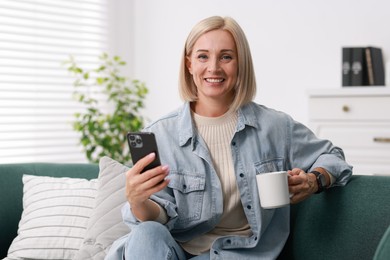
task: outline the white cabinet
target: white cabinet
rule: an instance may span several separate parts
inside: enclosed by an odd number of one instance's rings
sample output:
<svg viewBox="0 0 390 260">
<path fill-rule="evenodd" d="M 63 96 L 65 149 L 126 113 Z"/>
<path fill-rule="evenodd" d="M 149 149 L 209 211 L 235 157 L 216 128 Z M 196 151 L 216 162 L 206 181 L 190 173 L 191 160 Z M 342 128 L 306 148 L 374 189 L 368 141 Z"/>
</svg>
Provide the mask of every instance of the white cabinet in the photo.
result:
<svg viewBox="0 0 390 260">
<path fill-rule="evenodd" d="M 347 87 L 340 89 L 314 90 L 309 91 L 309 126 L 315 132 L 318 137 L 331 140 L 333 144 L 340 147 L 344 150 L 347 162 L 354 166 L 353 170 L 354 174 L 371 174 L 390 175 L 390 88 L 386 87 Z"/>
</svg>

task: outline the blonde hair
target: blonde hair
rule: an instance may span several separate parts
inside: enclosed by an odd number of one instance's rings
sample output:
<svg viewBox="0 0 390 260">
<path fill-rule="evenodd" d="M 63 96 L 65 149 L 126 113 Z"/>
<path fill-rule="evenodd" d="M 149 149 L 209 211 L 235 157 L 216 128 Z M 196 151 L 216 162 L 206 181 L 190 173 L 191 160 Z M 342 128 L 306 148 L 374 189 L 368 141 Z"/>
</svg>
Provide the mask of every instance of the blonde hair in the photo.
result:
<svg viewBox="0 0 390 260">
<path fill-rule="evenodd" d="M 236 85 L 234 89 L 235 92 L 234 99 L 229 109 L 235 111 L 243 105 L 252 101 L 256 93 L 256 83 L 252 59 L 248 42 L 242 29 L 234 19 L 227 17 L 214 16 L 205 19 L 196 24 L 188 36 L 184 48 L 179 75 L 179 92 L 182 99 L 190 102 L 198 100 L 197 89 L 192 77 L 186 65 L 186 58 L 191 55 L 195 42 L 204 34 L 210 31 L 221 29 L 229 32 L 232 36 L 236 44 L 238 60 L 238 75 Z"/>
</svg>

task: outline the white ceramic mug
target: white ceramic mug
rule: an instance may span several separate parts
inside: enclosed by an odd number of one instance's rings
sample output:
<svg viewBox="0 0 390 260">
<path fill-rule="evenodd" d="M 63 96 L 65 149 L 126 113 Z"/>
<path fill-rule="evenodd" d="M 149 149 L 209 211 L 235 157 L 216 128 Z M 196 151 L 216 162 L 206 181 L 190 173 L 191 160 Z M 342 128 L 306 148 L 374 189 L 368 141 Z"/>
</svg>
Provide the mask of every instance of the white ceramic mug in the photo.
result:
<svg viewBox="0 0 390 260">
<path fill-rule="evenodd" d="M 288 187 L 288 176 L 287 171 L 282 171 L 278 172 L 261 173 L 256 175 L 258 191 L 260 199 L 261 207 L 267 209 L 277 208 L 285 206 L 290 203 L 290 197 Z"/>
</svg>

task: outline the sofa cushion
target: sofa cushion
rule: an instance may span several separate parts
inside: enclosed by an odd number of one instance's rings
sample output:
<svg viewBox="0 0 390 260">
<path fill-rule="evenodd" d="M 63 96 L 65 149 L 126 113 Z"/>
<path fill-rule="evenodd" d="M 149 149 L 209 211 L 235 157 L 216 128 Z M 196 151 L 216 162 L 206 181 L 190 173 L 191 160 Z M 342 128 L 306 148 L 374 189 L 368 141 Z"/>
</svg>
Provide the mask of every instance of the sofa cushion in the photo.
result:
<svg viewBox="0 0 390 260">
<path fill-rule="evenodd" d="M 123 223 L 121 212 L 121 208 L 127 201 L 125 193 L 126 172 L 129 168 L 108 157 L 101 157 L 99 164 L 100 171 L 98 179 L 99 181 L 99 186 L 94 208 L 88 224 L 88 228 L 86 234 L 83 244 L 74 259 L 81 259 L 85 260 L 90 259 L 96 260 L 103 259 L 113 242 L 120 237 L 130 232 L 129 227 Z"/>
<path fill-rule="evenodd" d="M 76 163 L 72 164 L 68 163 L 24 163 L 20 164 L 0 164 L 0 189 L 1 193 L 0 200 L 0 214 L 1 218 L 0 225 L 0 259 L 6 256 L 10 245 L 15 237 L 17 236 L 18 224 L 20 220 L 23 209 L 22 201 L 23 195 L 23 185 L 22 178 L 23 174 L 42 176 L 61 177 L 81 178 L 92 179 L 98 177 L 99 169 L 97 164 L 84 164 Z"/>
<path fill-rule="evenodd" d="M 21 219 L 19 223 L 18 235 L 13 241 L 8 251 L 8 257 L 14 259 L 22 258 L 33 259 L 72 259 L 82 243 L 86 230 L 89 218 L 92 212 L 98 186 L 98 181 L 94 179 L 90 181 L 78 178 L 61 178 L 23 175 L 23 211 Z"/>
</svg>

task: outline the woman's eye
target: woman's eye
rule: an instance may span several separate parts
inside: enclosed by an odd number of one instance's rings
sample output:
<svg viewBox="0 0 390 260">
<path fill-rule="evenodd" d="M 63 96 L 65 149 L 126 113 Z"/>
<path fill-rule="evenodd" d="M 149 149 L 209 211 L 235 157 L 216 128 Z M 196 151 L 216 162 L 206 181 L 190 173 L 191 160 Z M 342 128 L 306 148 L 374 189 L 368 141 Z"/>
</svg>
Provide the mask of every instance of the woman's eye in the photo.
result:
<svg viewBox="0 0 390 260">
<path fill-rule="evenodd" d="M 232 56 L 228 55 L 223 55 L 221 58 L 221 60 L 227 60 L 225 61 L 229 60 L 232 60 Z"/>
<path fill-rule="evenodd" d="M 208 58 L 207 55 L 203 54 L 199 54 L 201 55 L 198 55 L 198 59 L 204 60 Z"/>
</svg>

